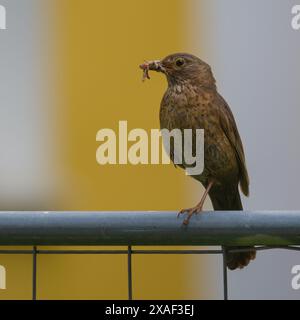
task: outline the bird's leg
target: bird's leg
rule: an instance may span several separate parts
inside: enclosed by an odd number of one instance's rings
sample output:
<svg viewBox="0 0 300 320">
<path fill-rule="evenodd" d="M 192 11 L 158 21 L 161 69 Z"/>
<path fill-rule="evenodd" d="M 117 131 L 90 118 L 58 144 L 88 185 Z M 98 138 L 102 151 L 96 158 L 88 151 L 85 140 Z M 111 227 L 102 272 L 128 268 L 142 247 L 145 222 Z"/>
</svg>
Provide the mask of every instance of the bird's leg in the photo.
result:
<svg viewBox="0 0 300 320">
<path fill-rule="evenodd" d="M 199 203 L 194 207 L 189 209 L 185 209 L 181 210 L 178 214 L 178 218 L 181 214 L 183 214 L 187 212 L 188 215 L 187 216 L 183 223 L 184 225 L 188 225 L 189 223 L 189 221 L 193 215 L 202 212 L 204 203 L 214 183 L 214 180 L 211 180 L 208 185 Z"/>
</svg>

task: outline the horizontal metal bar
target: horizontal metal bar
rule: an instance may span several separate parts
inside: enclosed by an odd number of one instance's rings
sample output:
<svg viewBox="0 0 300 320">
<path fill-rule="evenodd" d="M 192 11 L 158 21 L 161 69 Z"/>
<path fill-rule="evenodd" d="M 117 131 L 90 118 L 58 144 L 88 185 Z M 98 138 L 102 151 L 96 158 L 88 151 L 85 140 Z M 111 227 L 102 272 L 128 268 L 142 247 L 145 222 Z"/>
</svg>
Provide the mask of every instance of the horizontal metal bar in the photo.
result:
<svg viewBox="0 0 300 320">
<path fill-rule="evenodd" d="M 7 254 L 12 255 L 19 254 L 21 255 L 32 254 L 30 255 L 34 254 L 34 250 L 0 250 L 0 254 Z"/>
<path fill-rule="evenodd" d="M 194 246 L 219 245 L 236 245 L 240 246 L 253 245 L 284 246 L 300 244 L 300 212 L 207 212 L 193 217 L 187 227 L 182 224 L 184 217 L 176 218 L 178 212 L 0 212 L 0 245 L 76 245 L 80 246 L 91 245 L 117 246 L 158 245 L 190 245 Z"/>
<path fill-rule="evenodd" d="M 65 254 L 68 255 L 123 255 L 127 255 L 129 250 L 82 250 L 78 249 L 70 250 L 62 250 L 64 249 L 56 250 L 47 250 L 43 249 L 34 251 L 35 250 L 15 250 L 3 249 L 5 250 L 0 250 L 0 254 L 8 254 L 13 255 L 17 254 L 24 255 L 28 254 L 55 255 Z M 183 249 L 179 250 L 132 250 L 130 254 L 137 255 L 176 255 L 180 254 L 185 255 L 212 255 L 223 254 L 222 250 L 205 249 L 195 250 L 187 250 Z M 291 250 L 300 251 L 300 247 L 293 247 L 289 246 L 281 247 L 268 247 L 264 246 L 262 247 L 255 247 L 257 251 L 276 250 Z M 252 251 L 254 249 L 228 249 L 227 252 L 237 253 L 244 252 Z"/>
<path fill-rule="evenodd" d="M 127 255 L 129 250 L 37 250 L 35 254 L 48 255 L 57 255 L 61 254 L 72 255 L 115 255 L 113 254 L 122 255 Z M 170 255 L 184 254 L 185 255 L 194 255 L 201 254 L 205 255 L 214 254 L 220 254 L 224 253 L 220 250 L 132 250 L 130 254 L 139 255 L 159 255 L 163 254 Z M 34 250 L 0 250 L 0 254 L 12 254 L 10 255 L 19 254 L 34 254 Z"/>
<path fill-rule="evenodd" d="M 142 254 L 157 255 L 164 254 L 168 255 L 187 254 L 187 255 L 200 254 L 206 255 L 209 254 L 220 254 L 224 253 L 220 250 L 131 250 L 131 254 L 138 255 L 144 255 Z M 37 254 L 71 254 L 69 255 L 76 254 L 81 254 L 85 255 L 94 254 L 100 254 L 104 255 L 109 254 L 128 254 L 128 250 L 37 250 Z M 6 253 L 0 250 L 0 253 Z"/>
<path fill-rule="evenodd" d="M 220 250 L 132 250 L 132 254 L 143 254 L 158 255 L 156 254 L 171 255 L 183 254 L 188 255 L 196 255 L 201 254 L 205 255 L 216 254 L 222 254 L 222 251 Z"/>
<path fill-rule="evenodd" d="M 114 255 L 114 254 L 119 255 L 127 255 L 129 250 L 37 250 L 35 254 L 50 255 L 57 255 L 61 254 L 72 255 Z M 183 254 L 188 255 L 194 255 L 201 254 L 205 255 L 214 254 L 222 254 L 222 250 L 132 250 L 130 254 L 145 255 L 158 255 L 162 254 L 171 255 Z M 0 254 L 12 254 L 10 255 L 19 254 L 34 254 L 34 250 L 0 250 Z"/>
<path fill-rule="evenodd" d="M 95 254 L 104 255 L 112 255 L 110 254 L 123 255 L 128 254 L 128 250 L 38 250 L 38 254 L 44 254 L 42 255 L 53 254 L 57 254 L 78 255 L 76 254 L 83 255 L 91 255 Z"/>
</svg>

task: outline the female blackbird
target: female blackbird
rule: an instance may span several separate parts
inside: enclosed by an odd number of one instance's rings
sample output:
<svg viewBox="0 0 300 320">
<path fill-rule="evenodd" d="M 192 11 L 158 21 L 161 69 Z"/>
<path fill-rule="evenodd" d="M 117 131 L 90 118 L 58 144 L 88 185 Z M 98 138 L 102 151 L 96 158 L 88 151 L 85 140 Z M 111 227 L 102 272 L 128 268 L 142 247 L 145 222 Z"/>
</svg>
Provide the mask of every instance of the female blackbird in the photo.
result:
<svg viewBox="0 0 300 320">
<path fill-rule="evenodd" d="M 168 83 L 168 88 L 161 102 L 160 115 L 161 129 L 166 129 L 170 131 L 174 129 L 192 129 L 193 137 L 197 129 L 204 129 L 204 171 L 199 175 L 193 175 L 195 179 L 202 183 L 206 190 L 199 203 L 193 208 L 181 210 L 179 215 L 187 212 L 187 217 L 183 222 L 187 226 L 193 214 L 201 213 L 207 194 L 211 199 L 214 210 L 243 210 L 239 192 L 239 185 L 244 195 L 249 196 L 249 181 L 242 142 L 232 112 L 223 97 L 218 93 L 215 80 L 209 65 L 195 56 L 185 53 L 178 53 L 167 56 L 166 59 L 146 62 L 140 66 L 144 73 L 143 79 L 149 78 L 149 70 L 165 73 Z M 256 253 L 254 247 L 227 247 L 227 267 L 232 270 L 247 266 L 251 260 L 255 259 Z M 231 249 L 246 249 L 248 252 L 230 252 Z M 170 150 L 170 157 L 174 162 L 174 145 Z M 188 167 L 184 163 L 180 166 L 185 169 Z M 192 145 L 193 153 L 196 148 Z"/>
</svg>

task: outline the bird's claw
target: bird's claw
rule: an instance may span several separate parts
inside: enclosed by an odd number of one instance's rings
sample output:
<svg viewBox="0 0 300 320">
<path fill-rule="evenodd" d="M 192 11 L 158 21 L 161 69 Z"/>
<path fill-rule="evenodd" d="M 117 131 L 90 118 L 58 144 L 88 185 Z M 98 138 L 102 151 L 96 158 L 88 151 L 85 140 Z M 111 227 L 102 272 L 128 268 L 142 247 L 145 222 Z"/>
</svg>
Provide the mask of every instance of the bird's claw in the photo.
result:
<svg viewBox="0 0 300 320">
<path fill-rule="evenodd" d="M 187 213 L 187 217 L 185 219 L 183 223 L 184 225 L 188 225 L 191 218 L 194 214 L 198 214 L 202 212 L 203 210 L 202 206 L 198 205 L 196 207 L 187 209 L 183 209 L 178 213 L 177 218 L 178 218 L 183 214 Z"/>
<path fill-rule="evenodd" d="M 187 212 L 187 209 L 182 209 L 182 210 L 178 212 L 177 217 L 178 218 L 183 214 Z"/>
</svg>

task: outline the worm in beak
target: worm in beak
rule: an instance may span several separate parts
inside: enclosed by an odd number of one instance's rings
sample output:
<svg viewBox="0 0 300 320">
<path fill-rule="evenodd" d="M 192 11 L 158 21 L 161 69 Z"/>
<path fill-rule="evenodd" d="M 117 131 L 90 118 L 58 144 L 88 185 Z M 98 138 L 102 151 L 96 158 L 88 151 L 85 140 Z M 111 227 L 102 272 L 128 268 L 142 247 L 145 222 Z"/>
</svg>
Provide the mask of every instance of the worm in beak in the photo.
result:
<svg viewBox="0 0 300 320">
<path fill-rule="evenodd" d="M 164 73 L 165 71 L 164 66 L 163 68 L 162 64 L 160 60 L 156 60 L 152 61 L 145 61 L 141 66 L 140 64 L 140 69 L 144 70 L 143 71 L 143 75 L 142 80 L 145 81 L 146 79 L 150 79 L 149 73 L 150 69 L 151 71 L 162 72 Z"/>
</svg>

